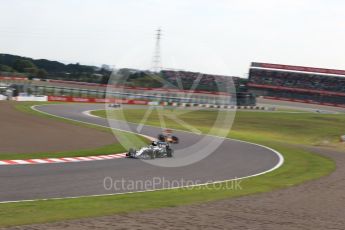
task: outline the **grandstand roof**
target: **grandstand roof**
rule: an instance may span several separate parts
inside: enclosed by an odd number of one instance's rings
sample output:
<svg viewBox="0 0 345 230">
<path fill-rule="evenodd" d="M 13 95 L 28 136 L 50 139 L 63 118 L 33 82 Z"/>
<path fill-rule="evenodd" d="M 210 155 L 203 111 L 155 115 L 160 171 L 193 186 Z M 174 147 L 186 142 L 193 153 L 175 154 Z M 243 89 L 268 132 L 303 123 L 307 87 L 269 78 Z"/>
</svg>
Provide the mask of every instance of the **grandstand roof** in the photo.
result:
<svg viewBox="0 0 345 230">
<path fill-rule="evenodd" d="M 308 67 L 298 66 L 288 65 L 276 64 L 264 63 L 252 62 L 251 67 L 251 68 L 266 69 L 281 71 L 295 72 L 299 73 L 316 74 L 332 76 L 340 76 L 345 77 L 345 70 L 339 70 L 322 68 Z"/>
</svg>

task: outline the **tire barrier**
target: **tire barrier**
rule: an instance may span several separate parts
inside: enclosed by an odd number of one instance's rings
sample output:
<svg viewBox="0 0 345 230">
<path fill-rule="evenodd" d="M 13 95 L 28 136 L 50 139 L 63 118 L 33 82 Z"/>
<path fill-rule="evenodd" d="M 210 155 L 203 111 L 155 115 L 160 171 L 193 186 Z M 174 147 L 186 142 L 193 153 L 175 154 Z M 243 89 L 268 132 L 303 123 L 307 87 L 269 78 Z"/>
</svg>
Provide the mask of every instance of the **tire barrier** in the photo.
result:
<svg viewBox="0 0 345 230">
<path fill-rule="evenodd" d="M 184 107 L 193 107 L 206 108 L 225 109 L 230 109 L 249 110 L 266 110 L 264 111 L 270 110 L 270 108 L 262 106 L 242 106 L 226 105 L 222 105 L 204 104 L 186 103 L 170 103 L 162 102 L 161 105 L 164 106 Z"/>
</svg>

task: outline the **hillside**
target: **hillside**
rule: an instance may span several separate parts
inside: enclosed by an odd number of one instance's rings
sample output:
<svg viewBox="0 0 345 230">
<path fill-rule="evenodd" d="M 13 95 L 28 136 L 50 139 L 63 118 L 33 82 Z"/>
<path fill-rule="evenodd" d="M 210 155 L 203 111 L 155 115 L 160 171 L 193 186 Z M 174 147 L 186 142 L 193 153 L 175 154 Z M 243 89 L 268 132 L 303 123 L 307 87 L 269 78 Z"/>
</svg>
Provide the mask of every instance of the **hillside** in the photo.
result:
<svg viewBox="0 0 345 230">
<path fill-rule="evenodd" d="M 133 69 L 119 69 L 112 79 L 112 84 L 120 84 L 129 86 L 155 88 L 161 87 L 199 90 L 206 91 L 230 91 L 234 86 L 239 91 L 246 91 L 246 79 L 235 77 L 197 73 L 199 72 L 180 71 L 164 70 L 159 73 L 155 73 L 148 71 L 144 71 Z M 52 79 L 96 83 L 107 84 L 113 71 L 107 66 L 100 67 L 76 64 L 65 64 L 60 62 L 43 59 L 36 59 L 7 54 L 0 54 L 0 72 L 7 74 L 13 73 L 22 74 L 31 78 Z"/>
<path fill-rule="evenodd" d="M 100 68 L 95 66 L 81 65 L 79 63 L 73 64 L 65 64 L 57 61 L 53 61 L 44 59 L 36 59 L 14 55 L 8 54 L 0 54 L 0 72 L 6 72 L 19 73 L 24 74 L 30 77 L 46 78 L 68 80 L 80 81 L 93 82 L 107 82 L 111 72 L 108 67 Z"/>
</svg>

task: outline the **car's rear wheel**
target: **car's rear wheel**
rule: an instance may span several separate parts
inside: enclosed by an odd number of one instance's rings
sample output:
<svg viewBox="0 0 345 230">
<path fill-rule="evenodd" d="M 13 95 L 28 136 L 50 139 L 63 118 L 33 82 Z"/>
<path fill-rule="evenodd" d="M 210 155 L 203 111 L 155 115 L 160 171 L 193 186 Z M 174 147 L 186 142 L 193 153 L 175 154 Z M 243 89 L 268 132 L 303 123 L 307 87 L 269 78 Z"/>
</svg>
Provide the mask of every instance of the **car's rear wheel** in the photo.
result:
<svg viewBox="0 0 345 230">
<path fill-rule="evenodd" d="M 147 149 L 141 156 L 140 158 L 146 160 L 153 159 L 155 158 L 154 151 L 151 149 Z"/>
<path fill-rule="evenodd" d="M 173 149 L 169 148 L 167 148 L 166 152 L 167 150 L 167 157 L 169 158 L 173 157 Z"/>
<path fill-rule="evenodd" d="M 172 136 L 172 138 L 173 142 L 177 144 L 178 142 L 179 144 L 179 140 L 176 136 Z"/>
<path fill-rule="evenodd" d="M 155 151 L 151 150 L 150 153 L 150 159 L 155 159 L 156 157 L 156 155 Z"/>
</svg>

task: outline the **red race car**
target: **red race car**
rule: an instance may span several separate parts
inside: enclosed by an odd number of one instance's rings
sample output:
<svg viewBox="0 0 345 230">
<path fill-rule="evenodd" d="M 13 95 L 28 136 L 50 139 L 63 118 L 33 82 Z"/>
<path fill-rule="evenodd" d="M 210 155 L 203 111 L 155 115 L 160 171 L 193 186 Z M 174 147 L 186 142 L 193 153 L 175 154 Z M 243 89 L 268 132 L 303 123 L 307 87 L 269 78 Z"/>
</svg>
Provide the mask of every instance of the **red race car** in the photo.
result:
<svg viewBox="0 0 345 230">
<path fill-rule="evenodd" d="M 159 134 L 157 139 L 160 141 L 169 143 L 174 144 L 178 144 L 179 142 L 179 138 L 173 135 L 172 136 L 172 131 L 171 129 L 167 129 L 161 134 Z"/>
</svg>

